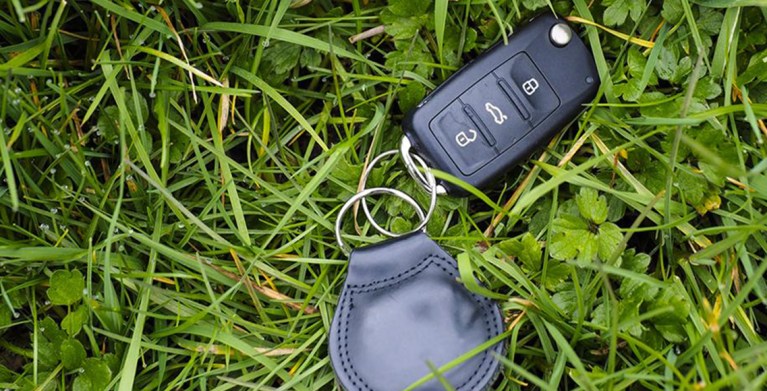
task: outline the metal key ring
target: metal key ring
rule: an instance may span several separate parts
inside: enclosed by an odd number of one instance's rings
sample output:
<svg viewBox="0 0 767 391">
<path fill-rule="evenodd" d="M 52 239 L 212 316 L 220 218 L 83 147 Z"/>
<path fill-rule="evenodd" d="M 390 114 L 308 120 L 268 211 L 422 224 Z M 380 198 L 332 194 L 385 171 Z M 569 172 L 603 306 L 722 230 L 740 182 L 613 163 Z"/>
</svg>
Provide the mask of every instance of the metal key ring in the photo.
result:
<svg viewBox="0 0 767 391">
<path fill-rule="evenodd" d="M 419 163 L 424 161 L 417 155 L 410 152 L 412 148 L 412 144 L 406 135 L 401 139 L 399 152 L 404 162 L 408 172 L 411 176 L 418 183 L 428 192 L 443 195 L 447 193 L 446 189 L 441 185 L 431 185 L 428 179 L 418 168 L 413 158 L 419 159 Z"/>
<path fill-rule="evenodd" d="M 388 194 L 399 197 L 411 205 L 416 211 L 422 221 L 428 221 L 420 205 L 410 196 L 406 193 L 395 189 L 379 187 L 375 188 L 364 189 L 347 200 L 338 213 L 335 225 L 335 233 L 337 243 L 344 253 L 348 254 L 353 250 L 344 241 L 342 237 L 341 229 L 343 218 L 347 211 L 355 204 L 369 195 L 380 194 Z M 421 228 L 418 228 L 406 233 L 399 234 L 395 234 L 392 236 L 399 236 L 414 232 Z"/>
<path fill-rule="evenodd" d="M 381 159 L 388 156 L 398 154 L 399 150 L 390 150 L 382 153 L 377 156 L 368 164 L 361 177 L 362 189 L 366 188 L 368 178 L 372 170 Z M 381 233 L 391 237 L 396 237 L 401 235 L 387 230 L 379 225 L 373 218 L 366 201 L 366 198 L 362 198 L 361 201 L 364 213 L 373 227 Z M 424 229 L 428 222 L 436 206 L 437 193 L 434 191 L 430 191 L 430 203 L 425 218 L 422 218 L 420 223 L 413 231 Z M 429 189 L 436 189 L 436 180 L 433 174 L 423 159 L 417 155 L 412 155 L 424 169 L 425 179 Z M 420 175 L 422 173 L 417 170 Z"/>
</svg>

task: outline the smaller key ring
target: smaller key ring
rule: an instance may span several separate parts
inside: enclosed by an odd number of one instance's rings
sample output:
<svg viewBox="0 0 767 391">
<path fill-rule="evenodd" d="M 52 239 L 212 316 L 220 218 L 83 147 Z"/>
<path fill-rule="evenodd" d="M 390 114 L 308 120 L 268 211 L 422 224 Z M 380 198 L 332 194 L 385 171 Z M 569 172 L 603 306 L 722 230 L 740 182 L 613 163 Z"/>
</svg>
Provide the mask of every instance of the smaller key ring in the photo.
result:
<svg viewBox="0 0 767 391">
<path fill-rule="evenodd" d="M 335 225 L 335 233 L 337 243 L 343 252 L 347 254 L 351 253 L 352 249 L 343 240 L 341 231 L 342 221 L 345 214 L 353 205 L 366 197 L 370 195 L 379 194 L 387 194 L 399 197 L 411 205 L 416 211 L 422 221 L 428 221 L 422 209 L 414 199 L 406 193 L 395 189 L 379 187 L 377 188 L 373 188 L 365 189 L 349 198 L 339 211 Z M 405 234 L 396 234 L 393 236 L 400 236 Z M 410 232 L 416 231 L 415 229 Z"/>
<path fill-rule="evenodd" d="M 435 193 L 439 195 L 443 195 L 447 193 L 446 189 L 441 185 L 431 185 L 428 179 L 418 168 L 413 158 L 417 158 L 420 162 L 424 162 L 419 156 L 409 151 L 412 149 L 412 144 L 407 136 L 403 136 L 401 140 L 399 152 L 404 162 L 408 172 L 414 180 L 418 183 L 429 193 Z M 425 167 L 427 165 L 421 164 Z"/>
<path fill-rule="evenodd" d="M 363 191 L 366 187 L 368 178 L 372 170 L 381 159 L 388 156 L 398 154 L 399 150 L 389 150 L 380 154 L 370 161 L 363 173 L 361 179 L 362 187 Z M 397 237 L 402 235 L 391 232 L 380 226 L 373 218 L 365 198 L 361 198 L 361 203 L 365 214 L 372 226 L 382 234 L 392 237 Z M 430 190 L 430 203 L 425 218 L 422 218 L 418 226 L 410 232 L 424 229 L 428 222 L 436 206 L 437 193 Z M 412 155 L 424 169 L 425 176 L 424 177 L 427 181 L 428 189 L 435 189 L 436 179 L 423 159 L 417 155 Z M 419 175 L 422 172 L 418 171 Z"/>
</svg>

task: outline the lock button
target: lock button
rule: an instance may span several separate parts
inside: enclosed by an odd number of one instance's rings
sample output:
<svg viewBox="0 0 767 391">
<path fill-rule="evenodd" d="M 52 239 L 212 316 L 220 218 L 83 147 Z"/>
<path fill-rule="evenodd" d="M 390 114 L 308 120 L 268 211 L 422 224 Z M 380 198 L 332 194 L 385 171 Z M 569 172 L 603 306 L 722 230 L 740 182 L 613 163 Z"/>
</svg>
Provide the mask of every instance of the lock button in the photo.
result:
<svg viewBox="0 0 767 391">
<path fill-rule="evenodd" d="M 530 127 L 535 127 L 559 107 L 560 99 L 527 54 L 523 52 L 514 56 L 493 71 L 499 80 L 499 84 L 509 99 L 514 101 L 519 100 L 525 111 L 529 112 Z"/>
<path fill-rule="evenodd" d="M 489 162 L 497 155 L 497 151 L 483 134 L 481 129 L 467 115 L 460 100 L 456 99 L 430 122 L 431 131 L 447 154 L 464 175 L 471 175 Z"/>
</svg>

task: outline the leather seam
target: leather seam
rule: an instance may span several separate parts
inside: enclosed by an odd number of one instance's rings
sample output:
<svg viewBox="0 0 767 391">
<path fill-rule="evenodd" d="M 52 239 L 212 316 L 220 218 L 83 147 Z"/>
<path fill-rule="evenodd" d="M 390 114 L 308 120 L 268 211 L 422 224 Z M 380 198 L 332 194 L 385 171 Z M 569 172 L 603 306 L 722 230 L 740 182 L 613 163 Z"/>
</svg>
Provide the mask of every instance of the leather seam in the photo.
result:
<svg viewBox="0 0 767 391">
<path fill-rule="evenodd" d="M 348 284 L 347 287 L 355 293 L 365 293 L 381 289 L 401 283 L 419 274 L 425 270 L 433 263 L 451 277 L 456 277 L 456 273 L 442 265 L 440 261 L 445 262 L 445 257 L 435 254 L 428 254 L 422 261 L 410 268 L 393 276 L 363 284 Z M 338 323 L 344 323 L 341 331 L 337 335 L 337 339 L 343 372 L 349 375 L 352 385 L 356 387 L 358 381 L 365 390 L 373 390 L 359 374 L 354 367 L 348 351 L 348 337 L 350 312 L 353 307 L 353 301 L 352 294 L 347 291 L 341 301 L 348 302 L 349 306 L 342 306 L 342 313 Z M 482 314 L 485 325 L 486 338 L 491 338 L 494 330 L 498 335 L 500 333 L 498 325 L 492 323 L 492 308 L 488 308 L 488 299 L 478 298 L 476 294 L 469 292 L 472 298 L 482 309 Z M 482 359 L 468 379 L 456 388 L 457 390 L 466 389 L 471 389 L 470 386 L 481 381 L 480 371 L 489 363 L 488 358 L 491 350 L 487 350 L 482 353 Z"/>
<path fill-rule="evenodd" d="M 389 286 L 390 285 L 384 283 L 391 282 L 391 286 L 404 281 L 423 271 L 430 264 L 435 261 L 430 258 L 436 258 L 445 261 L 445 258 L 435 254 L 429 254 L 417 264 L 404 271 L 401 272 L 393 276 L 363 284 L 348 284 L 348 287 L 361 292 L 369 292 Z M 446 270 L 441 265 L 437 265 L 452 276 L 455 275 L 454 274 Z M 358 290 L 361 288 L 371 288 L 369 289 Z M 376 287 L 374 286 L 384 284 L 384 285 Z M 407 274 L 414 273 L 411 275 Z"/>
<path fill-rule="evenodd" d="M 410 268 L 394 276 L 364 284 L 348 284 L 348 288 L 356 293 L 363 293 L 385 288 L 389 286 L 398 284 L 418 275 L 421 272 L 427 269 L 430 264 L 434 262 L 431 258 L 434 257 L 444 260 L 444 258 L 434 254 L 428 254 L 422 261 Z M 338 334 L 339 353 L 341 357 L 343 370 L 349 375 L 349 369 L 353 375 L 367 391 L 372 389 L 354 367 L 348 351 L 348 337 L 350 312 L 353 307 L 353 301 L 351 292 L 346 292 L 345 296 L 342 301 L 348 302 L 348 306 L 342 306 L 348 310 L 342 312 L 344 320 L 344 326 L 341 333 Z M 454 274 L 446 270 L 441 265 L 437 265 L 444 271 L 453 277 Z M 357 386 L 355 380 L 351 379 L 353 386 Z M 341 342 L 341 334 L 343 334 L 343 345 Z"/>
</svg>

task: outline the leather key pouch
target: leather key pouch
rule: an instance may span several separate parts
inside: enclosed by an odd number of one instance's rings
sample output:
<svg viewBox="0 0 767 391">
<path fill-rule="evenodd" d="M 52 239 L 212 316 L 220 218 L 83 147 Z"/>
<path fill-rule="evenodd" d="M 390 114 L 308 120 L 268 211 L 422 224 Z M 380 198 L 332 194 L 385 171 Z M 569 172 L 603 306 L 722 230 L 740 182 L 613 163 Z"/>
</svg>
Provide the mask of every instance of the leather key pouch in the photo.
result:
<svg viewBox="0 0 767 391">
<path fill-rule="evenodd" d="M 455 359 L 500 334 L 503 329 L 503 322 L 498 305 L 485 297 L 471 293 L 458 280 L 457 262 L 425 234 L 418 232 L 355 250 L 351 253 L 348 273 L 331 326 L 329 345 L 331 360 L 339 381 L 346 390 L 402 390 L 424 376 L 433 372 L 428 365 L 437 368 Z M 500 365 L 494 354 L 501 354 L 504 348 L 502 343 L 498 343 L 440 375 L 457 390 L 483 390 L 495 380 Z M 416 388 L 420 390 L 441 390 L 445 389 L 436 378 Z"/>
</svg>

